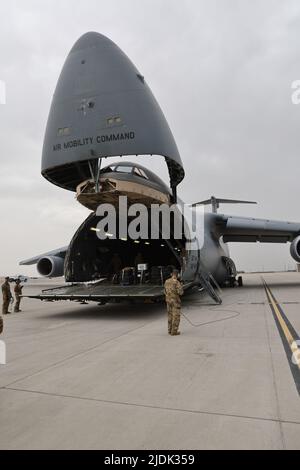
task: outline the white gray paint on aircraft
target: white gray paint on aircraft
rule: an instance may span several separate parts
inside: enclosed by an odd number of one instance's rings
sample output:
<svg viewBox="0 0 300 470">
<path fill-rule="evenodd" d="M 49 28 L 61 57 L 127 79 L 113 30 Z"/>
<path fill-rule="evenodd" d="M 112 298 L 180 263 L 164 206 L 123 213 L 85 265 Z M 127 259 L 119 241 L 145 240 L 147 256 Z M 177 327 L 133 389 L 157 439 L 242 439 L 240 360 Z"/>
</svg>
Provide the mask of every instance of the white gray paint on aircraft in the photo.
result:
<svg viewBox="0 0 300 470">
<path fill-rule="evenodd" d="M 88 185 L 95 185 L 90 194 L 90 198 L 101 197 L 100 175 L 108 173 L 125 173 L 128 182 L 153 178 L 146 168 L 128 163 L 102 169 L 101 164 L 103 158 L 131 155 L 156 154 L 164 158 L 168 166 L 172 195 L 169 203 L 177 202 L 177 187 L 184 177 L 184 168 L 174 138 L 162 111 L 145 81 L 127 56 L 108 37 L 91 31 L 83 35 L 74 45 L 67 58 L 57 84 L 49 114 L 44 141 L 42 161 L 42 175 L 55 185 L 73 191 L 86 180 Z M 184 262 L 176 251 L 182 252 L 187 245 L 188 237 L 177 246 L 173 236 L 160 245 L 154 245 L 151 238 L 148 242 L 148 250 L 142 249 L 141 255 L 151 260 L 151 266 L 171 264 L 182 271 L 182 278 L 185 285 L 203 285 L 217 301 L 221 301 L 215 288 L 217 283 L 235 283 L 236 267 L 230 256 L 227 242 L 291 243 L 291 254 L 295 261 L 300 262 L 300 223 L 279 222 L 270 220 L 222 215 L 217 213 L 220 203 L 235 203 L 243 201 L 211 197 L 213 213 L 206 214 L 204 221 L 204 243 L 198 241 L 190 251 L 185 251 Z M 78 229 L 66 250 L 52 253 L 38 259 L 37 264 L 40 274 L 53 277 L 64 274 L 67 282 L 88 282 L 109 272 L 107 266 L 110 261 L 103 253 L 99 256 L 99 240 L 90 238 L 90 233 L 97 225 L 97 213 L 92 213 Z M 98 140 L 84 138 L 85 129 L 92 131 L 104 120 L 109 128 L 116 101 L 118 105 L 118 119 L 124 126 L 123 133 L 111 134 L 105 141 L 105 147 L 100 146 Z M 123 258 L 123 266 L 134 266 L 137 248 L 127 240 L 125 246 L 112 240 L 105 248 Z M 62 128 L 67 130 L 76 138 L 65 145 L 69 151 L 57 156 L 56 139 Z M 78 96 L 82 102 L 89 103 L 88 112 L 78 113 Z M 128 143 L 124 136 L 128 127 L 132 130 L 133 142 Z M 84 77 L 84 87 L 72 79 L 74 75 Z M 73 298 L 74 292 L 63 293 L 63 298 Z M 79 291 L 77 297 L 87 298 L 87 292 Z M 166 253 L 173 256 L 173 262 L 169 262 Z M 21 264 L 31 264 L 36 257 Z M 99 291 L 93 300 L 102 298 Z M 106 294 L 104 300 L 117 294 Z M 207 200 L 193 205 L 207 204 Z M 160 247 L 167 249 L 159 254 Z M 134 297 L 134 287 L 130 295 Z M 109 193 L 115 192 L 110 188 Z"/>
</svg>

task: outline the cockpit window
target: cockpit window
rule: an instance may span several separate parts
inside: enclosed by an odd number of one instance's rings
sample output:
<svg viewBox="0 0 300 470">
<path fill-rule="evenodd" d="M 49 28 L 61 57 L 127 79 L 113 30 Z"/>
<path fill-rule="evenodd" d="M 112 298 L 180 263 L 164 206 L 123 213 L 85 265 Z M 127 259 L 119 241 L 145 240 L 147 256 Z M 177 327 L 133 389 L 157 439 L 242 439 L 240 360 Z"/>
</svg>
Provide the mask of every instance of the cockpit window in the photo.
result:
<svg viewBox="0 0 300 470">
<path fill-rule="evenodd" d="M 147 180 L 156 181 L 155 179 L 155 175 L 154 175 L 150 172 L 149 171 L 150 175 L 143 169 L 139 167 L 136 167 L 132 165 L 126 165 L 114 164 L 104 168 L 100 171 L 101 174 L 105 173 L 114 172 L 128 174 L 133 174 Z"/>
<path fill-rule="evenodd" d="M 122 173 L 132 173 L 133 168 L 130 166 L 117 166 L 115 171 Z"/>
<path fill-rule="evenodd" d="M 135 167 L 134 170 L 134 174 L 138 176 L 143 177 L 143 178 L 148 179 L 148 177 L 144 171 L 145 170 L 140 169 L 142 168 Z"/>
</svg>

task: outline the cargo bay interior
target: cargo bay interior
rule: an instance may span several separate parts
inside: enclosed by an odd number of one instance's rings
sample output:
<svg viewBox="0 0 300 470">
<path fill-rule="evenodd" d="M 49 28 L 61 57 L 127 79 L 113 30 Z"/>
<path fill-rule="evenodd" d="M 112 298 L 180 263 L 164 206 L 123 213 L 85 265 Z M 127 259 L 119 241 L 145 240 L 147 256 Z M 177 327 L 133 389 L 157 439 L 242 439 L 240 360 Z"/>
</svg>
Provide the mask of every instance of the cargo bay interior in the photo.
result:
<svg viewBox="0 0 300 470">
<path fill-rule="evenodd" d="M 167 240 L 162 238 L 161 232 L 158 239 L 140 239 L 134 240 L 128 237 L 118 238 L 118 225 L 116 234 L 110 233 L 104 241 L 97 236 L 99 230 L 97 226 L 100 219 L 93 212 L 80 227 L 75 234 L 70 244 L 65 263 L 65 274 L 67 282 L 87 282 L 105 278 L 107 282 L 117 284 L 129 284 L 148 283 L 161 285 L 174 268 L 181 270 L 184 262 L 185 252 L 185 239 L 183 234 L 182 239 L 175 239 L 170 226 L 170 236 Z M 127 222 L 130 223 L 130 217 Z"/>
</svg>

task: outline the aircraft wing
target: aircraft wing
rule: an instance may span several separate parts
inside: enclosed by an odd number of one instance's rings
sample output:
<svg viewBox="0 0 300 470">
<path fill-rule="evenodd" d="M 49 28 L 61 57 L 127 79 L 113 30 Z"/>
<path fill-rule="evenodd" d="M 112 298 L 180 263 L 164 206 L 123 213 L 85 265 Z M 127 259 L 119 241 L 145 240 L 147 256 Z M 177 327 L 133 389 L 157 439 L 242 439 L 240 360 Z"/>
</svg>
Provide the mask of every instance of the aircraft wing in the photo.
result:
<svg viewBox="0 0 300 470">
<path fill-rule="evenodd" d="M 32 265 L 38 263 L 38 261 L 42 258 L 44 258 L 50 256 L 54 256 L 62 258 L 64 258 L 68 249 L 68 246 L 66 246 L 64 247 L 44 253 L 34 257 L 24 260 L 19 263 L 19 265 Z"/>
<path fill-rule="evenodd" d="M 254 242 L 277 243 L 281 243 L 292 242 L 300 233 L 300 223 L 293 222 L 275 221 L 267 219 L 260 219 L 219 214 L 215 214 L 216 219 L 215 222 L 219 233 L 223 238 L 224 242 Z"/>
</svg>

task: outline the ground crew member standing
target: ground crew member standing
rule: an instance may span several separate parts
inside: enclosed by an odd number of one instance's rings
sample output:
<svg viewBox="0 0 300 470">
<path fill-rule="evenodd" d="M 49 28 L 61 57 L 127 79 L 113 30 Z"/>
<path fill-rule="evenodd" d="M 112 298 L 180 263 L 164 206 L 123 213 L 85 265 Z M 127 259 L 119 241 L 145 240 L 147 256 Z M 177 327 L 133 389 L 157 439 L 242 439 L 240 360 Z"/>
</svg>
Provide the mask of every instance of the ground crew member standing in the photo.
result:
<svg viewBox="0 0 300 470">
<path fill-rule="evenodd" d="M 5 315 L 10 313 L 12 313 L 8 311 L 9 305 L 10 302 L 12 297 L 10 287 L 9 281 L 9 277 L 7 277 L 6 276 L 5 281 L 2 285 L 3 304 L 3 308 L 2 309 L 3 315 Z"/>
<path fill-rule="evenodd" d="M 23 286 L 22 287 L 21 282 L 18 278 L 16 281 L 16 284 L 14 288 L 15 298 L 16 304 L 15 302 L 14 312 L 21 312 L 20 308 L 20 304 L 22 292 Z"/>
<path fill-rule="evenodd" d="M 181 311 L 181 298 L 180 298 L 183 294 L 183 288 L 181 283 L 178 279 L 178 274 L 179 274 L 177 270 L 173 270 L 171 278 L 167 279 L 164 286 L 165 298 L 167 304 L 168 320 L 168 333 L 173 336 L 175 335 L 179 335 L 180 333 L 178 329 L 180 321 Z"/>
</svg>

